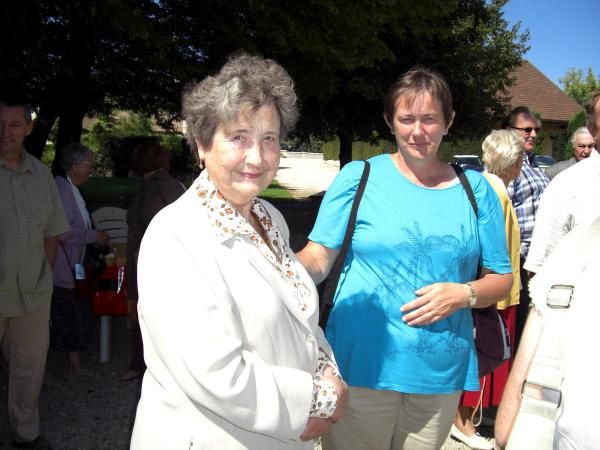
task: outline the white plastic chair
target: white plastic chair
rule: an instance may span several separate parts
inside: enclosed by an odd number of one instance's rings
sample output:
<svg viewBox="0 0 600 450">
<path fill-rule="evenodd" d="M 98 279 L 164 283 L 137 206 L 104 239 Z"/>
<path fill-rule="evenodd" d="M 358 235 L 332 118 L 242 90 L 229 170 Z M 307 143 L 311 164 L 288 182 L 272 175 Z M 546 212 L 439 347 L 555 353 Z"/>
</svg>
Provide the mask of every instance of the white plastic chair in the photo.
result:
<svg viewBox="0 0 600 450">
<path fill-rule="evenodd" d="M 106 232 L 109 236 L 111 244 L 126 244 L 128 229 L 126 219 L 126 210 L 121 208 L 113 207 L 101 207 L 90 214 L 95 228 L 102 231 Z M 100 362 L 106 362 L 110 360 L 111 338 L 111 316 L 100 316 Z"/>
<path fill-rule="evenodd" d="M 92 220 L 96 229 L 106 232 L 109 235 L 110 243 L 118 244 L 127 242 L 127 231 L 128 233 L 126 218 L 127 211 L 125 209 L 114 207 L 101 207 L 91 213 Z"/>
</svg>

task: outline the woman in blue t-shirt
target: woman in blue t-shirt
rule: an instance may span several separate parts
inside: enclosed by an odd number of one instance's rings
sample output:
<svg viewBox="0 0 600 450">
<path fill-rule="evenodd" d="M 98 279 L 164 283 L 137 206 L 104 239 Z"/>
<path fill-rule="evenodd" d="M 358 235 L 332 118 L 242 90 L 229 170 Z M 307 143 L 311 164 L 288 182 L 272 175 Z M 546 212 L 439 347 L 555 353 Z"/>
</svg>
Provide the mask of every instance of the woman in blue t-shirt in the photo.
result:
<svg viewBox="0 0 600 450">
<path fill-rule="evenodd" d="M 346 415 L 324 439 L 324 449 L 439 449 L 447 437 L 462 390 L 479 390 L 478 373 L 470 307 L 487 307 L 507 295 L 512 285 L 512 272 L 507 253 L 502 211 L 496 194 L 481 174 L 469 170 L 466 174 L 474 192 L 479 212 L 477 217 L 452 167 L 438 159 L 437 151 L 454 118 L 451 93 L 443 76 L 431 70 L 415 67 L 399 78 L 390 88 L 385 98 L 384 117 L 396 140 L 398 152 L 370 158 L 371 172 L 359 209 L 351 245 L 346 257 L 326 331 L 343 376 L 350 386 L 350 401 Z M 317 284 L 329 273 L 341 246 L 351 207 L 364 164 L 354 161 L 343 168 L 324 197 L 309 243 L 298 255 Z M 480 263 L 483 276 L 476 277 Z"/>
</svg>

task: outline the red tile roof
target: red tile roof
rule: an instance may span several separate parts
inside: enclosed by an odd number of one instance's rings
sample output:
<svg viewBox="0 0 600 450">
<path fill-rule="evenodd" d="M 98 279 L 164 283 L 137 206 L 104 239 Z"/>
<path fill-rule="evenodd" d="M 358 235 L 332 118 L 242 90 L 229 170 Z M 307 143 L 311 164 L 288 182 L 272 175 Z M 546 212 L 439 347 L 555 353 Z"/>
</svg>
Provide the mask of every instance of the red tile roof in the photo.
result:
<svg viewBox="0 0 600 450">
<path fill-rule="evenodd" d="M 508 89 L 509 93 L 511 108 L 523 105 L 529 107 L 541 115 L 543 120 L 548 121 L 554 121 L 567 122 L 578 112 L 584 109 L 572 99 L 534 66 L 525 59 L 521 65 L 513 74 L 516 78 L 513 86 Z"/>
</svg>

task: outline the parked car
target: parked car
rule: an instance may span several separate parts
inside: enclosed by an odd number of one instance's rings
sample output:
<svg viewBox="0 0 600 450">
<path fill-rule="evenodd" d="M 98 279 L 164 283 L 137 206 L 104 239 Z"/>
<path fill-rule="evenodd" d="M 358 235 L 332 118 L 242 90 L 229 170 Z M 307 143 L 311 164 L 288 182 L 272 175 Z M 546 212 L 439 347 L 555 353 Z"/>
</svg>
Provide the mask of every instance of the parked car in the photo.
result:
<svg viewBox="0 0 600 450">
<path fill-rule="evenodd" d="M 537 165 L 539 167 L 545 170 L 548 167 L 556 163 L 557 162 L 553 157 L 546 155 L 535 155 L 534 160 L 534 161 Z"/>
<path fill-rule="evenodd" d="M 454 159 L 453 162 L 457 164 L 464 170 L 471 169 L 480 172 L 484 170 L 483 164 L 480 159 L 477 155 L 454 155 Z"/>
</svg>

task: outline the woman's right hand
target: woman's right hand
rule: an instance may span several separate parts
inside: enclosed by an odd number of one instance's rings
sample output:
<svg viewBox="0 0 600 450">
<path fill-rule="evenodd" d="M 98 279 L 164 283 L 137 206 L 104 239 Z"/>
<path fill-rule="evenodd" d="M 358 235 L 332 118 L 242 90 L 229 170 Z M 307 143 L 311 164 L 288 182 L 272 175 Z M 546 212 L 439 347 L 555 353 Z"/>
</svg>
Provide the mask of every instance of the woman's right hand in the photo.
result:
<svg viewBox="0 0 600 450">
<path fill-rule="evenodd" d="M 330 381 L 334 386 L 337 396 L 337 401 L 336 408 L 332 416 L 328 418 L 324 418 L 310 417 L 304 431 L 301 436 L 301 441 L 306 441 L 317 438 L 329 432 L 332 426 L 342 418 L 349 398 L 349 394 L 347 385 L 341 378 L 334 374 L 333 368 L 331 366 L 327 366 L 323 372 L 322 379 Z"/>
<path fill-rule="evenodd" d="M 329 418 L 325 418 L 309 417 L 307 424 L 304 431 L 300 437 L 301 441 L 307 441 L 315 439 L 329 432 L 333 425 L 333 421 Z"/>
</svg>

